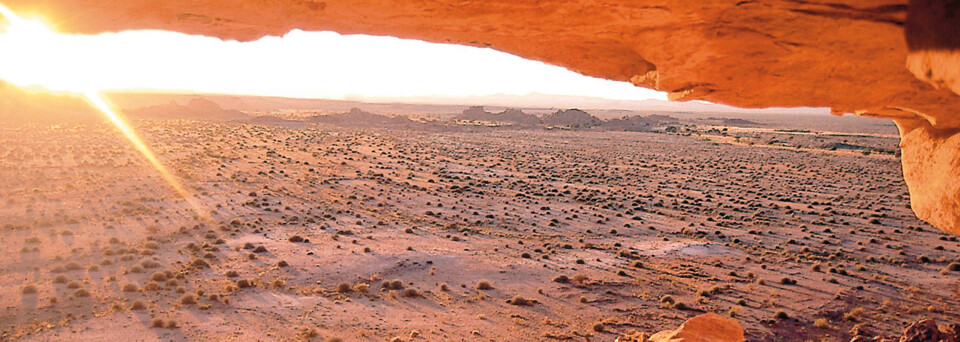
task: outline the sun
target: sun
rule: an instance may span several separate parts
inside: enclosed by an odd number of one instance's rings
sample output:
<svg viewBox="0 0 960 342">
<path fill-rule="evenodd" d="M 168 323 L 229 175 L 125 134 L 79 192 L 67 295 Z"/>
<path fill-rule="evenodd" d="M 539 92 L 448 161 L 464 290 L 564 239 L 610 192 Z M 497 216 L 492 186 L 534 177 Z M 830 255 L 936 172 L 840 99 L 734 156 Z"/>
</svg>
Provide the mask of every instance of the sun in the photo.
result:
<svg viewBox="0 0 960 342">
<path fill-rule="evenodd" d="M 88 83 L 56 81 L 66 79 L 55 75 L 15 74 L 5 76 L 4 80 L 20 87 L 38 86 L 54 91 L 68 92 L 81 95 L 95 108 L 100 111 L 151 165 L 158 173 L 173 189 L 179 195 L 185 199 L 202 218 L 206 216 L 199 203 L 172 172 L 164 165 L 150 148 L 102 94 L 100 90 Z M 37 46 L 55 46 L 59 35 L 42 22 L 37 20 L 29 20 L 22 18 L 5 6 L 0 3 L 0 13 L 7 21 L 7 25 L 0 27 L 0 47 L 5 42 L 28 42 Z M 3 53 L 11 53 L 9 50 Z"/>
</svg>

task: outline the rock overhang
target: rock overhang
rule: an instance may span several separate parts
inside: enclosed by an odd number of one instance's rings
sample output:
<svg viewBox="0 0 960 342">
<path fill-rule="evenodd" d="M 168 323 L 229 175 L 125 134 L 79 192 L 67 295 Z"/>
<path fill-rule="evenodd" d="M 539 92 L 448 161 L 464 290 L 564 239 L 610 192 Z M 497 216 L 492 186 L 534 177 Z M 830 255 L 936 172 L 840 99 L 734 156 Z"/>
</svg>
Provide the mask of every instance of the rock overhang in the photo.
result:
<svg viewBox="0 0 960 342">
<path fill-rule="evenodd" d="M 160 2 L 149 0 L 4 0 L 4 4 L 19 13 L 37 13 L 62 32 L 91 33 L 137 29 L 159 29 L 239 40 L 281 35 L 294 29 L 393 36 L 436 42 L 488 47 L 571 69 L 586 75 L 622 81 L 667 92 L 673 101 L 702 100 L 743 107 L 830 107 L 836 114 L 852 113 L 896 120 L 901 131 L 904 175 L 911 193 L 912 206 L 919 217 L 948 232 L 960 233 L 960 201 L 960 148 L 957 144 L 960 114 L 960 5 L 947 0 L 790 0 L 761 2 L 746 0 L 690 1 L 540 1 L 536 0 L 438 1 L 359 1 L 279 0 L 275 1 L 175 0 Z"/>
</svg>

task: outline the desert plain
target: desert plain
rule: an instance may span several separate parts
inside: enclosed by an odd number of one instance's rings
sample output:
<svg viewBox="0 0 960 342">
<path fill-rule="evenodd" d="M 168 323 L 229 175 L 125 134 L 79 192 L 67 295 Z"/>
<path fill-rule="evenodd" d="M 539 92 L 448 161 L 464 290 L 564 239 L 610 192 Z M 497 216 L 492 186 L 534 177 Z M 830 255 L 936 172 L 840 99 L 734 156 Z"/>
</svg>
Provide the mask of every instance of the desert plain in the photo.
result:
<svg viewBox="0 0 960 342">
<path fill-rule="evenodd" d="M 0 126 L 0 287 L 0 339 L 26 341 L 124 340 L 315 341 L 612 341 L 631 331 L 655 332 L 674 328 L 697 314 L 716 313 L 737 320 L 749 341 L 847 341 L 856 337 L 898 337 L 906 326 L 923 318 L 954 323 L 960 303 L 958 240 L 915 218 L 899 166 L 896 128 L 888 121 L 852 117 L 821 127 L 815 123 L 835 117 L 779 116 L 774 123 L 710 116 L 678 116 L 638 131 L 533 125 L 526 127 L 450 119 L 391 124 L 339 124 L 277 115 L 238 120 L 131 118 L 135 129 L 186 188 L 187 197 L 176 192 L 115 128 L 103 120 L 57 123 L 22 122 Z"/>
</svg>

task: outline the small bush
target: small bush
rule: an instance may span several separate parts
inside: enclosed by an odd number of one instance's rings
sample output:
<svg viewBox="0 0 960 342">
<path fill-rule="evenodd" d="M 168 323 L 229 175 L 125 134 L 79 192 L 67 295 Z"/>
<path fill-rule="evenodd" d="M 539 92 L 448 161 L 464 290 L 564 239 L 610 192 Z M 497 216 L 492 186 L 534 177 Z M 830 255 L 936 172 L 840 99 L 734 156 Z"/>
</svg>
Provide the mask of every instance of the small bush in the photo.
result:
<svg viewBox="0 0 960 342">
<path fill-rule="evenodd" d="M 191 294 L 184 294 L 180 299 L 180 303 L 186 305 L 190 305 L 195 304 L 197 303 L 197 299 L 195 295 Z"/>
<path fill-rule="evenodd" d="M 382 287 L 389 290 L 398 290 L 403 289 L 404 285 L 402 281 L 398 279 L 394 279 L 394 280 L 387 282 L 382 283 Z"/>
<path fill-rule="evenodd" d="M 27 285 L 22 288 L 22 294 L 35 294 L 37 293 L 37 289 L 35 286 L 31 285 Z"/>
<path fill-rule="evenodd" d="M 480 280 L 476 285 L 476 289 L 479 290 L 492 290 L 493 288 L 489 281 L 485 280 Z"/>
<path fill-rule="evenodd" d="M 518 295 L 517 295 L 512 298 L 508 300 L 507 301 L 508 304 L 519 306 L 529 306 L 533 304 L 533 301 Z"/>
<path fill-rule="evenodd" d="M 164 327 L 164 322 L 162 319 L 158 318 L 153 318 L 155 319 L 151 320 L 151 327 L 154 328 L 160 328 Z"/>
<path fill-rule="evenodd" d="M 151 281 L 144 285 L 143 289 L 147 291 L 156 291 L 160 289 L 160 286 L 157 282 Z"/>
</svg>

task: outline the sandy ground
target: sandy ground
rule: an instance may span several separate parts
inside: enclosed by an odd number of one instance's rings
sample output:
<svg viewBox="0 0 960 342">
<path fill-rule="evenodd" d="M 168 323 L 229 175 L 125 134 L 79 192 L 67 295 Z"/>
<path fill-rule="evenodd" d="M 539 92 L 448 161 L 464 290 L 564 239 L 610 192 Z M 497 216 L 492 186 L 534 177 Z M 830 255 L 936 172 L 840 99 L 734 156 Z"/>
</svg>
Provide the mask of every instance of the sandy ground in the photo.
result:
<svg viewBox="0 0 960 342">
<path fill-rule="evenodd" d="M 958 315 L 958 241 L 915 219 L 908 207 L 909 198 L 895 157 L 818 151 L 814 144 L 795 150 L 673 134 L 490 129 L 476 132 L 429 132 L 352 129 L 311 125 L 265 126 L 178 121 L 139 121 L 138 128 L 163 161 L 181 177 L 201 206 L 199 212 L 178 196 L 115 130 L 105 125 L 2 127 L 0 133 L 0 242 L 7 247 L 0 257 L 0 335 L 5 340 L 49 341 L 154 340 L 326 340 L 336 337 L 351 341 L 538 341 L 611 341 L 626 330 L 660 331 L 705 311 L 732 315 L 744 325 L 749 340 L 848 340 L 854 326 L 894 337 L 907 324 L 925 316 L 949 321 Z"/>
</svg>

